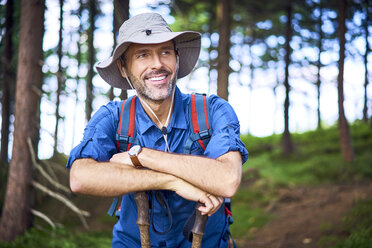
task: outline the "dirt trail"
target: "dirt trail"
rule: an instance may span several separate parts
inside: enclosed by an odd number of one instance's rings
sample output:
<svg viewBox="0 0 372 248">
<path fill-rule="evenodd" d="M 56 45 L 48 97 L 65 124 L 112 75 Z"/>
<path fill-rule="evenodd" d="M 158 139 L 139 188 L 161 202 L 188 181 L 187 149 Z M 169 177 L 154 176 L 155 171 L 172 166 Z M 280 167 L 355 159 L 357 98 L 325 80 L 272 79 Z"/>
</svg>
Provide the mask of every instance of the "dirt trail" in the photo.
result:
<svg viewBox="0 0 372 248">
<path fill-rule="evenodd" d="M 357 200 L 372 198 L 372 182 L 338 185 L 322 186 L 311 188 L 279 189 L 279 201 L 272 206 L 270 210 L 276 217 L 265 226 L 254 233 L 254 240 L 236 240 L 240 248 L 248 247 L 251 248 L 311 248 L 319 248 L 317 244 L 320 238 L 324 235 L 330 235 L 343 236 L 347 235 L 336 228 L 340 224 L 342 219 L 352 208 Z"/>
</svg>

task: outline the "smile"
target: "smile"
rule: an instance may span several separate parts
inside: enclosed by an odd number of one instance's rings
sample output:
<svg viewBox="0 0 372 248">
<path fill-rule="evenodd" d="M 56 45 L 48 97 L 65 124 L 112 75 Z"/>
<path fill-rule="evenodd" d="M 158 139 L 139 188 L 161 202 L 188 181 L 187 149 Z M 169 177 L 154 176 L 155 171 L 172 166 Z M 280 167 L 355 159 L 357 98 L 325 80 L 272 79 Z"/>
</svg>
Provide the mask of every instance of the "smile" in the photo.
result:
<svg viewBox="0 0 372 248">
<path fill-rule="evenodd" d="M 152 77 L 148 78 L 148 80 L 155 81 L 160 81 L 166 78 L 168 76 L 160 76 L 156 77 Z"/>
</svg>

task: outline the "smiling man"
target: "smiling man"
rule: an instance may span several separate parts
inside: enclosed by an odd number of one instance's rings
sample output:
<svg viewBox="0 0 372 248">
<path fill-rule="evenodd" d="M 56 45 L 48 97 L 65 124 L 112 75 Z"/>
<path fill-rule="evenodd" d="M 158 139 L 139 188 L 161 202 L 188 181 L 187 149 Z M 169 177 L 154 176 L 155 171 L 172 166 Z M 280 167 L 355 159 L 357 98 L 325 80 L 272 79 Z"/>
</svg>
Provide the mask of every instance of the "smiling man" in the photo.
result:
<svg viewBox="0 0 372 248">
<path fill-rule="evenodd" d="M 126 100 L 133 103 L 130 114 L 123 115 L 127 106 L 121 102 L 111 102 L 101 107 L 88 123 L 81 143 L 71 151 L 67 166 L 70 171 L 70 186 L 73 192 L 99 196 L 122 196 L 119 219 L 113 230 L 113 247 L 140 247 L 140 234 L 136 223 L 137 211 L 133 192 L 146 191 L 150 205 L 151 223 L 150 237 L 152 247 L 192 247 L 187 235 L 183 235 L 185 224 L 194 211 L 197 202 L 201 203 L 199 209 L 203 215 L 208 215 L 202 247 L 228 247 L 229 221 L 225 213 L 224 198 L 232 197 L 236 192 L 240 183 L 242 165 L 247 159 L 248 153 L 240 139 L 239 122 L 232 108 L 227 102 L 216 96 L 203 97 L 207 102 L 204 108 L 208 129 L 208 137 L 189 139 L 201 133 L 196 133 L 192 115 L 201 107 L 195 103 L 195 96 L 181 93 L 176 84 L 177 79 L 188 75 L 196 64 L 200 51 L 200 34 L 192 31 L 172 32 L 162 17 L 154 12 L 135 16 L 123 23 L 119 31 L 118 44 L 110 58 L 97 64 L 96 68 L 101 77 L 110 85 L 123 89 L 136 89 L 137 97 Z M 120 131 L 126 123 L 130 122 L 130 115 L 134 116 L 134 135 L 130 136 L 131 142 L 125 143 L 125 149 L 121 149 Z"/>
</svg>

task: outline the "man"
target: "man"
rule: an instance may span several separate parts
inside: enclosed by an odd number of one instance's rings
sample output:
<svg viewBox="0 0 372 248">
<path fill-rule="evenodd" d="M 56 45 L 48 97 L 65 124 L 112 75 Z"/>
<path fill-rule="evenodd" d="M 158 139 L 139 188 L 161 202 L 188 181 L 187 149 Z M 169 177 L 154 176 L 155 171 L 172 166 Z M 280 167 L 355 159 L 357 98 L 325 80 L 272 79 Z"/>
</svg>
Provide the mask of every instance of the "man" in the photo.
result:
<svg viewBox="0 0 372 248">
<path fill-rule="evenodd" d="M 205 151 L 198 148 L 197 143 L 192 146 L 192 155 L 182 154 L 186 141 L 193 131 L 190 122 L 189 108 L 191 95 L 182 94 L 176 86 L 176 80 L 189 74 L 196 64 L 200 51 L 201 37 L 199 33 L 190 31 L 180 32 L 172 32 L 162 17 L 154 12 L 135 16 L 128 20 L 121 26 L 118 37 L 118 45 L 109 59 L 97 64 L 96 68 L 101 77 L 112 86 L 123 89 L 134 88 L 137 93 L 135 112 L 135 121 L 137 136 L 141 146 L 131 157 L 125 152 L 117 153 L 115 136 L 120 117 L 121 102 L 111 102 L 100 108 L 87 125 L 82 142 L 71 151 L 67 166 L 70 170 L 70 186 L 73 192 L 101 196 L 123 196 L 120 217 L 113 231 L 113 247 L 140 247 L 139 231 L 136 222 L 137 213 L 132 192 L 142 191 L 161 192 L 163 196 L 159 198 L 157 193 L 152 193 L 152 228 L 150 234 L 152 247 L 190 247 L 191 243 L 182 235 L 183 226 L 195 208 L 197 202 L 204 204 L 198 209 L 205 215 L 209 215 L 203 240 L 204 247 L 227 247 L 228 221 L 224 213 L 223 197 L 232 197 L 236 192 L 240 183 L 242 165 L 247 159 L 248 153 L 240 140 L 239 122 L 231 106 L 225 101 L 215 96 L 209 97 L 209 110 L 213 133 Z M 170 212 L 164 206 L 164 200 L 167 204 Z M 133 168 L 142 166 L 147 169 Z M 160 233 L 168 228 L 168 232 Z"/>
</svg>

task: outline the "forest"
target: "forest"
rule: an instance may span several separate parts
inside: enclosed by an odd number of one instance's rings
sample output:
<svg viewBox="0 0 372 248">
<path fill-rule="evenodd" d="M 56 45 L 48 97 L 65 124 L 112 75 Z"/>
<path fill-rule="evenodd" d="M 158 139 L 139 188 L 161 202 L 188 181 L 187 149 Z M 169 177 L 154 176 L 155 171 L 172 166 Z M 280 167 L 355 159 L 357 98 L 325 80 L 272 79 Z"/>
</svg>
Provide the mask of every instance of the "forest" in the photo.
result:
<svg viewBox="0 0 372 248">
<path fill-rule="evenodd" d="M 202 33 L 202 48 L 198 62 L 192 73 L 177 84 L 186 93 L 197 92 L 217 95 L 230 103 L 236 112 L 241 124 L 241 138 L 249 153 L 249 159 L 243 166 L 243 175 L 239 191 L 231 200 L 234 222 L 231 226 L 231 233 L 238 247 L 372 247 L 372 153 L 372 89 L 371 82 L 372 4 L 370 0 L 259 0 L 142 0 L 1 0 L 0 5 L 0 78 L 1 118 L 0 174 L 0 247 L 110 247 L 112 227 L 116 219 L 105 215 L 112 199 L 90 197 L 73 194 L 69 187 L 69 176 L 66 164 L 70 150 L 80 142 L 86 124 L 99 107 L 111 101 L 122 101 L 135 93 L 131 90 L 119 90 L 109 86 L 98 75 L 94 67 L 98 61 L 108 58 L 117 43 L 117 35 L 120 25 L 132 15 L 147 12 L 157 12 L 164 16 L 173 31 L 193 30 Z"/>
</svg>

